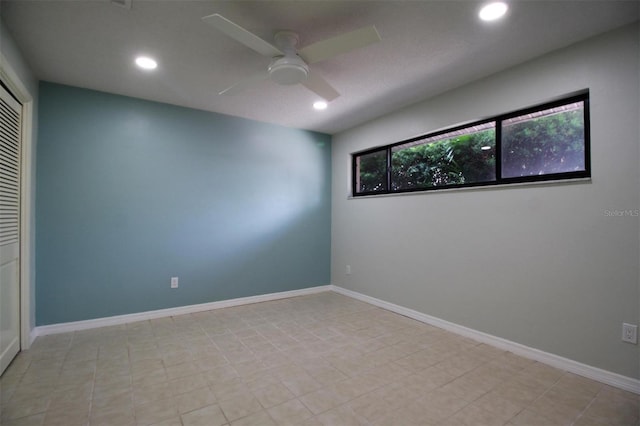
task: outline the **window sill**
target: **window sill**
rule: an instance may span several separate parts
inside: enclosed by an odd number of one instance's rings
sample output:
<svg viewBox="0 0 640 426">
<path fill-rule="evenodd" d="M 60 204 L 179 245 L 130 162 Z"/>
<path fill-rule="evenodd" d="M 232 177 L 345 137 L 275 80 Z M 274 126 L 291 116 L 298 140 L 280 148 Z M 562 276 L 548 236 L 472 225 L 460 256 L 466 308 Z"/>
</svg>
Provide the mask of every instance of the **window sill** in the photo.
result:
<svg viewBox="0 0 640 426">
<path fill-rule="evenodd" d="M 510 183 L 506 184 L 487 185 L 467 187 L 434 189 L 405 192 L 354 196 L 350 193 L 347 197 L 348 200 L 377 198 L 388 197 L 409 196 L 458 192 L 479 191 L 512 189 L 516 188 L 534 186 L 547 186 L 570 185 L 588 183 L 592 182 L 592 177 L 585 177 L 581 178 L 565 179 L 533 182 Z"/>
</svg>

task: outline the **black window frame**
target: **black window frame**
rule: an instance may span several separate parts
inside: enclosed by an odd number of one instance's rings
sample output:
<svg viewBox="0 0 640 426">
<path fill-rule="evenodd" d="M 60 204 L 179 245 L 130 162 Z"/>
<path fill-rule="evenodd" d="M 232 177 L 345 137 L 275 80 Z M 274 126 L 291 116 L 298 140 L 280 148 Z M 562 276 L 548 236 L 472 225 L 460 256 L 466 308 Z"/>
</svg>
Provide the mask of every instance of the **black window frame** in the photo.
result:
<svg viewBox="0 0 640 426">
<path fill-rule="evenodd" d="M 351 154 L 352 174 L 352 196 L 357 197 L 394 194 L 435 191 L 448 189 L 503 185 L 521 183 L 559 181 L 591 177 L 590 122 L 589 91 L 580 93 L 549 102 L 469 123 L 458 125 L 434 132 L 386 145 L 357 152 Z M 415 142 L 429 138 L 482 125 L 491 122 L 495 122 L 495 180 L 488 181 L 402 189 L 393 189 L 392 180 L 392 151 L 394 147 Z M 504 120 L 583 101 L 584 139 L 584 152 L 585 170 L 537 175 L 509 177 L 502 177 L 502 124 Z M 386 190 L 358 192 L 358 157 L 385 151 L 387 160 L 386 169 Z"/>
</svg>

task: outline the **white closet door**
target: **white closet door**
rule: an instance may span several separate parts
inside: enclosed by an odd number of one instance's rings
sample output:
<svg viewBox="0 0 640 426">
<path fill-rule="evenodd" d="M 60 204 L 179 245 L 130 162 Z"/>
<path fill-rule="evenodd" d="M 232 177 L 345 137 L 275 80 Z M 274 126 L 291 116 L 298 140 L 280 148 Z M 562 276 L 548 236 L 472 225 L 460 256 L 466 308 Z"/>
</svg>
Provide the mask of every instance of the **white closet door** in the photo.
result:
<svg viewBox="0 0 640 426">
<path fill-rule="evenodd" d="M 19 255 L 20 249 L 20 176 L 21 154 L 21 116 L 22 106 L 0 85 L 0 374 L 4 371 L 11 361 L 20 350 L 20 284 L 19 267 L 20 261 Z"/>
</svg>

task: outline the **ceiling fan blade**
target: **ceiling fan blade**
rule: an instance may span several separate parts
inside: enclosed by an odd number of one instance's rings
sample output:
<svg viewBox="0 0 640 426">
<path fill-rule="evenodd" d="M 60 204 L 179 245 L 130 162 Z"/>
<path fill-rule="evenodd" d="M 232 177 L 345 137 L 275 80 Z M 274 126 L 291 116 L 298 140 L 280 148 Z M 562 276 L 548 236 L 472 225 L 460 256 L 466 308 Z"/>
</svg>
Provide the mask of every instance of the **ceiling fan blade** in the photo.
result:
<svg viewBox="0 0 640 426">
<path fill-rule="evenodd" d="M 315 43 L 304 48 L 298 51 L 298 55 L 304 59 L 309 64 L 310 64 L 334 57 L 347 52 L 363 47 L 381 40 L 375 26 L 369 26 Z"/>
<path fill-rule="evenodd" d="M 269 75 L 266 71 L 261 73 L 255 74 L 245 79 L 240 81 L 229 87 L 220 92 L 219 91 L 219 95 L 233 95 L 240 92 L 261 81 L 269 79 Z"/>
<path fill-rule="evenodd" d="M 326 101 L 329 102 L 340 96 L 340 94 L 323 78 L 319 74 L 311 72 L 306 80 L 300 83 L 308 89 L 316 94 Z"/>
<path fill-rule="evenodd" d="M 263 55 L 271 58 L 277 56 L 282 56 L 284 53 L 271 44 L 247 30 L 218 14 L 213 14 L 202 18 L 203 21 L 211 25 L 228 36 L 243 44 L 257 52 Z"/>
</svg>

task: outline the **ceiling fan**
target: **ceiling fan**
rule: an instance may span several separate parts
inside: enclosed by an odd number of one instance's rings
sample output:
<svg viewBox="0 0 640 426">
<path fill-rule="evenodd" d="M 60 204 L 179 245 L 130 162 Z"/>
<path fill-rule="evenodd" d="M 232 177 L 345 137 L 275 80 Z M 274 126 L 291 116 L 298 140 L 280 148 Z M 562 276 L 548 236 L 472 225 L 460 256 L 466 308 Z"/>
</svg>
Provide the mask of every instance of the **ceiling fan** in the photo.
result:
<svg viewBox="0 0 640 426">
<path fill-rule="evenodd" d="M 309 65 L 313 64 L 368 45 L 382 40 L 374 26 L 365 27 L 315 43 L 298 50 L 297 46 L 299 38 L 295 32 L 289 31 L 278 31 L 274 37 L 274 44 L 268 42 L 217 13 L 201 18 L 207 23 L 230 37 L 272 60 L 267 69 L 235 84 L 220 92 L 219 95 L 233 94 L 245 89 L 255 83 L 269 78 L 276 83 L 282 85 L 288 85 L 301 84 L 328 102 L 338 97 L 339 93 L 319 74 L 310 70 Z"/>
</svg>

